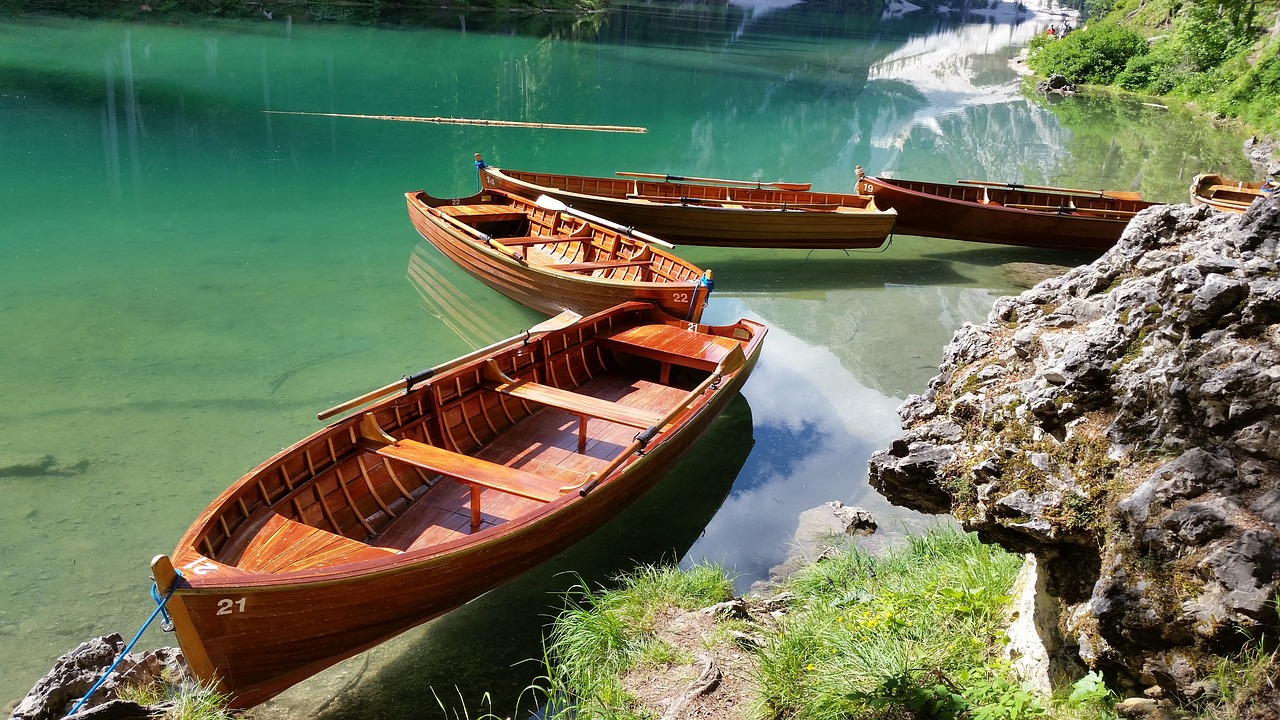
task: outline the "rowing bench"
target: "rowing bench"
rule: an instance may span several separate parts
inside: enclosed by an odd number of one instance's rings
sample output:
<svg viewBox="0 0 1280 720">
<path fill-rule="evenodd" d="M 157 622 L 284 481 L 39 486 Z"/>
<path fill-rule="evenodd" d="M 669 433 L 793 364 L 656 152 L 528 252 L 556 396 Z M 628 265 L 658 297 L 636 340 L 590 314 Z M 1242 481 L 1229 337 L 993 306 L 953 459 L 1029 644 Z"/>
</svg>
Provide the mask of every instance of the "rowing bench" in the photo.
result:
<svg viewBox="0 0 1280 720">
<path fill-rule="evenodd" d="M 480 497 L 482 489 L 487 488 L 545 503 L 560 498 L 564 489 L 559 481 L 478 458 L 448 451 L 428 444 L 408 439 L 397 440 L 384 432 L 371 413 L 366 413 L 360 424 L 360 446 L 370 452 L 452 478 L 470 487 L 471 494 L 470 503 L 471 528 L 473 532 L 481 525 Z"/>
<path fill-rule="evenodd" d="M 486 386 L 495 392 L 567 411 L 579 418 L 578 453 L 585 453 L 587 420 L 594 418 L 642 429 L 647 429 L 663 423 L 663 416 L 655 412 L 527 380 L 513 379 L 500 369 L 495 360 L 489 359 L 485 370 Z"/>
<path fill-rule="evenodd" d="M 688 367 L 708 372 L 714 372 L 721 361 L 735 349 L 740 349 L 740 343 L 729 337 L 720 337 L 692 331 L 676 325 L 657 324 L 635 326 L 609 332 L 603 335 L 600 342 L 603 347 L 658 361 L 660 365 L 660 382 L 668 385 L 670 381 L 670 370 L 673 365 Z"/>
</svg>

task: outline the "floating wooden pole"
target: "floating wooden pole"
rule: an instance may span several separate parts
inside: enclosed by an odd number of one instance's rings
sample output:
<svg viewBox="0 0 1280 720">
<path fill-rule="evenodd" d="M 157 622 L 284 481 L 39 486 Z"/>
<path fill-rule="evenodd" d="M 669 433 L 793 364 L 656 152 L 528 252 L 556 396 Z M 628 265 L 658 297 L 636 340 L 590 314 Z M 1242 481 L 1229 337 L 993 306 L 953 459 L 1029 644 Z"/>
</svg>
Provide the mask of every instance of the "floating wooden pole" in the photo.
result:
<svg viewBox="0 0 1280 720">
<path fill-rule="evenodd" d="M 264 113 L 277 114 L 366 119 L 406 122 L 419 122 L 439 124 L 470 125 L 575 130 L 603 132 L 634 133 L 647 133 L 647 128 L 630 126 L 569 124 L 461 118 L 354 114 L 264 110 Z"/>
</svg>

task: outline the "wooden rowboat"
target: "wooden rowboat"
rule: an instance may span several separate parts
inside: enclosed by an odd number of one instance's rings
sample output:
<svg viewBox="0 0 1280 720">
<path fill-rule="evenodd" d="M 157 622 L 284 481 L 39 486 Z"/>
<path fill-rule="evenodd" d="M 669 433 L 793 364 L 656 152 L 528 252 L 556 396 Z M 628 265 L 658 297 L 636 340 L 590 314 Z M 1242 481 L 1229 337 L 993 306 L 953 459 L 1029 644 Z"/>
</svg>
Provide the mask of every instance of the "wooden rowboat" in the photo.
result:
<svg viewBox="0 0 1280 720">
<path fill-rule="evenodd" d="M 232 696 L 234 707 L 252 706 L 341 660 L 354 655 L 502 585 L 586 536 L 653 486 L 737 394 L 759 357 L 766 328 L 748 320 L 721 327 L 680 321 L 645 303 L 627 303 L 586 318 L 554 318 L 543 326 L 355 399 L 328 412 L 339 412 L 380 397 L 376 403 L 286 448 L 235 482 L 199 515 L 170 556 L 158 555 L 151 565 L 158 595 L 164 598 L 183 653 L 197 678 Z"/>
<path fill-rule="evenodd" d="M 676 243 L 693 245 L 756 248 L 866 248 L 882 246 L 895 224 L 896 213 L 879 209 L 870 196 L 797 190 L 807 184 L 681 178 L 651 179 L 642 173 L 618 173 L 627 177 L 594 177 L 500 169 L 487 165 L 476 155 L 482 186 L 528 197 L 551 196 L 571 207 L 649 232 Z"/>
<path fill-rule="evenodd" d="M 1208 205 L 1220 211 L 1241 213 L 1245 212 L 1255 200 L 1265 196 L 1264 182 L 1247 182 L 1231 180 L 1216 174 L 1202 174 L 1195 176 L 1190 187 L 1190 199 L 1192 204 Z"/>
<path fill-rule="evenodd" d="M 521 304 L 552 315 L 566 309 L 588 314 L 631 300 L 652 302 L 674 316 L 693 321 L 699 320 L 712 288 L 711 273 L 654 246 L 664 241 L 610 225 L 600 217 L 593 222 L 560 207 L 556 201 L 542 203 L 498 190 L 487 190 L 467 198 L 441 199 L 420 191 L 406 193 L 409 217 L 417 231 L 443 254 L 475 278 Z"/>
<path fill-rule="evenodd" d="M 1096 251 L 1108 249 L 1117 241 L 1130 220 L 1138 211 L 1159 204 L 1143 200 L 1139 194 L 1125 191 L 1094 191 L 980 181 L 962 181 L 956 184 L 948 184 L 868 176 L 858 167 L 859 190 L 874 195 L 879 206 L 895 208 L 900 214 L 896 229 L 899 233 L 968 241 L 1030 247 Z"/>
</svg>

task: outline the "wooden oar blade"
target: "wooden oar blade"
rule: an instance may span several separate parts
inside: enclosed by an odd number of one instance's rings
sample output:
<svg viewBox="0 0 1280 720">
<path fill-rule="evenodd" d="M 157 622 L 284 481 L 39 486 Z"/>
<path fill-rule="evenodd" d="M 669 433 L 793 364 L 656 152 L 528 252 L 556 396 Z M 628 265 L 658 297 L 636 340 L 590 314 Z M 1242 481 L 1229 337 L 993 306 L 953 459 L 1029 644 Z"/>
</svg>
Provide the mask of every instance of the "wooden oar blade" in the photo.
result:
<svg viewBox="0 0 1280 720">
<path fill-rule="evenodd" d="M 529 335 L 542 334 L 566 328 L 578 322 L 582 317 L 580 314 L 571 310 L 566 310 L 550 318 L 529 328 Z"/>
<path fill-rule="evenodd" d="M 723 376 L 735 372 L 743 367 L 746 363 L 746 359 L 741 345 L 737 345 L 717 364 L 716 374 Z"/>
</svg>

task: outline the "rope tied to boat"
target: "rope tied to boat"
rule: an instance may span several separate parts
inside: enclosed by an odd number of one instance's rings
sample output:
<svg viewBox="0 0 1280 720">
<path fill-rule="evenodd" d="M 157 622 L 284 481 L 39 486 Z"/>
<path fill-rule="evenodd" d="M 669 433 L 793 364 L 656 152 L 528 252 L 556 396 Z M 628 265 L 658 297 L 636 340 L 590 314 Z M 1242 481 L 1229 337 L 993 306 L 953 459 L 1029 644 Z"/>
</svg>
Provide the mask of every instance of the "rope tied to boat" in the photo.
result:
<svg viewBox="0 0 1280 720">
<path fill-rule="evenodd" d="M 76 704 L 65 717 L 70 717 L 76 714 L 89 699 L 111 675 L 119 664 L 130 652 L 145 631 L 158 616 L 163 616 L 161 627 L 165 632 L 172 632 L 172 620 L 165 607 L 168 601 L 176 590 L 182 575 L 180 571 L 174 568 L 175 577 L 172 585 L 162 599 L 154 580 L 150 592 L 157 604 L 156 608 L 134 637 L 119 654 L 104 673 Z"/>
<path fill-rule="evenodd" d="M 708 300 L 711 292 L 713 292 L 715 287 L 714 281 L 711 277 L 711 271 L 707 269 L 698 280 L 696 284 L 699 288 L 705 286 L 707 289 Z M 699 294 L 696 287 L 690 299 L 689 307 L 686 313 L 686 320 L 693 318 L 696 304 Z"/>
</svg>

